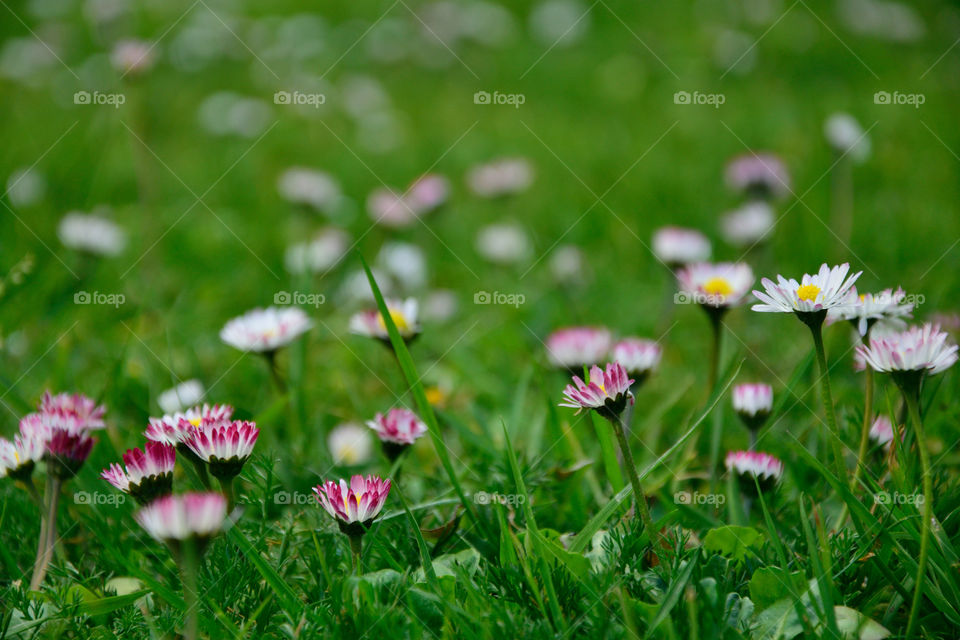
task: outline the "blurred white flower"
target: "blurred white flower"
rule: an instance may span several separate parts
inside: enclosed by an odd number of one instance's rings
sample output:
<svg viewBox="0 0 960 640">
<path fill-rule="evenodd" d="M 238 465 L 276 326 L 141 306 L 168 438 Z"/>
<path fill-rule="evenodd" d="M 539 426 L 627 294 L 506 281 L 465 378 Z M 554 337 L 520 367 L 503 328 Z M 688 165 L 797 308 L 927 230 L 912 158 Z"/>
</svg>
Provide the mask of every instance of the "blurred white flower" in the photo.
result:
<svg viewBox="0 0 960 640">
<path fill-rule="evenodd" d="M 547 0 L 538 4 L 530 14 L 530 28 L 535 39 L 551 48 L 569 46 L 580 40 L 588 31 L 590 24 L 590 13 L 591 7 L 577 0 Z"/>
<path fill-rule="evenodd" d="M 154 44 L 149 42 L 137 40 L 122 40 L 115 45 L 111 53 L 110 60 L 113 67 L 122 74 L 138 74 L 148 71 L 153 65 L 155 60 L 154 53 Z"/>
<path fill-rule="evenodd" d="M 13 172 L 9 177 L 6 184 L 6 194 L 11 204 L 17 207 L 27 207 L 35 204 L 43 198 L 46 192 L 46 181 L 43 175 L 31 168 L 22 168 Z"/>
<path fill-rule="evenodd" d="M 840 17 L 852 31 L 860 34 L 869 35 L 882 39 L 897 42 L 912 42 L 920 39 L 926 32 L 926 27 L 917 11 L 907 4 L 883 0 L 844 0 L 838 4 Z"/>
<path fill-rule="evenodd" d="M 708 260 L 711 254 L 711 245 L 709 239 L 702 233 L 694 229 L 672 226 L 666 226 L 656 230 L 652 239 L 654 255 L 662 262 L 673 268 L 695 262 L 702 262 Z"/>
<path fill-rule="evenodd" d="M 448 199 L 450 192 L 450 184 L 447 178 L 438 174 L 425 174 L 411 183 L 406 192 L 406 198 L 413 209 L 419 212 L 429 212 L 443 205 Z"/>
<path fill-rule="evenodd" d="M 158 395 L 157 402 L 164 414 L 172 414 L 180 412 L 189 407 L 200 404 L 205 394 L 205 390 L 203 384 L 198 380 L 192 379 L 180 383 L 174 387 L 166 390 L 162 392 Z"/>
<path fill-rule="evenodd" d="M 752 71 L 756 65 L 757 57 L 756 39 L 751 35 L 737 30 L 723 29 L 718 33 L 714 46 L 714 60 L 717 67 L 738 75 L 745 75 Z"/>
<path fill-rule="evenodd" d="M 388 242 L 383 245 L 377 258 L 377 264 L 399 284 L 406 290 L 415 290 L 424 286 L 427 278 L 426 258 L 422 250 L 417 246 L 409 243 L 399 242 Z"/>
<path fill-rule="evenodd" d="M 518 262 L 527 257 L 530 251 L 530 244 L 525 230 L 517 224 L 510 223 L 488 225 L 479 231 L 476 241 L 476 248 L 479 254 L 491 262 L 501 264 L 509 264 Z"/>
<path fill-rule="evenodd" d="M 749 201 L 739 208 L 724 215 L 721 221 L 721 230 L 726 241 L 735 246 L 741 247 L 748 246 L 770 239 L 769 235 L 775 224 L 774 212 L 771 206 L 764 201 Z"/>
<path fill-rule="evenodd" d="M 95 215 L 74 211 L 68 213 L 62 218 L 58 227 L 58 236 L 63 244 L 69 248 L 98 255 L 111 256 L 119 254 L 126 245 L 126 235 L 123 229 L 108 219 Z"/>
<path fill-rule="evenodd" d="M 213 94 L 203 101 L 199 109 L 199 120 L 202 127 L 209 133 L 219 136 L 234 135 L 250 138 L 260 135 L 268 127 L 272 112 L 270 107 L 264 100 L 242 96 L 231 92 L 224 91 Z"/>
<path fill-rule="evenodd" d="M 552 275 L 558 282 L 570 284 L 582 282 L 585 274 L 586 260 L 582 251 L 574 245 L 561 245 L 554 250 L 549 259 L 549 267 Z"/>
<path fill-rule="evenodd" d="M 441 289 L 429 292 L 423 302 L 420 314 L 424 320 L 436 324 L 444 322 L 452 318 L 457 312 L 459 306 L 457 294 L 451 290 Z"/>
<path fill-rule="evenodd" d="M 240 350 L 269 353 L 287 345 L 309 330 L 314 325 L 308 315 L 298 307 L 291 306 L 282 308 L 272 307 L 254 309 L 227 322 L 220 332 L 220 337 L 223 342 Z"/>
<path fill-rule="evenodd" d="M 347 466 L 355 466 L 364 464 L 371 459 L 373 451 L 373 439 L 369 429 L 357 423 L 349 422 L 335 427 L 329 434 L 327 440 L 328 448 L 335 464 Z"/>
<path fill-rule="evenodd" d="M 340 201 L 341 193 L 338 183 L 331 175 L 325 172 L 305 167 L 291 167 L 282 173 L 278 179 L 277 187 L 281 196 L 289 202 L 299 205 L 306 205 L 321 211 L 329 211 Z"/>
<path fill-rule="evenodd" d="M 347 275 L 344 279 L 339 291 L 340 295 L 349 302 L 369 302 L 375 300 L 366 273 L 362 270 L 357 270 Z M 383 295 L 388 296 L 393 292 L 389 277 L 380 268 L 371 268 L 374 278 Z"/>
<path fill-rule="evenodd" d="M 524 191 L 533 183 L 533 170 L 529 162 L 523 158 L 501 158 L 488 163 L 475 166 L 468 171 L 466 178 L 469 187 L 476 195 L 489 198 L 507 195 Z"/>
<path fill-rule="evenodd" d="M 871 149 L 871 142 L 865 131 L 854 117 L 845 113 L 835 113 L 828 117 L 824 126 L 825 136 L 828 142 L 838 153 L 847 155 L 856 162 L 862 162 L 869 157 Z"/>
<path fill-rule="evenodd" d="M 56 52 L 59 48 L 34 36 L 20 38 L 10 38 L 5 41 L 0 52 L 0 76 L 15 80 L 26 85 L 36 87 L 44 85 L 46 76 L 45 72 L 52 70 L 58 64 Z"/>
<path fill-rule="evenodd" d="M 385 111 L 391 109 L 391 100 L 380 82 L 371 76 L 359 75 L 345 76 L 340 85 L 340 97 L 343 108 L 347 114 L 356 119 L 361 119 L 373 113 Z"/>
<path fill-rule="evenodd" d="M 336 228 L 328 228 L 320 231 L 311 241 L 291 245 L 287 250 L 285 256 L 285 266 L 288 272 L 293 274 L 325 272 L 337 264 L 343 258 L 349 247 L 350 237 L 346 232 Z"/>
</svg>

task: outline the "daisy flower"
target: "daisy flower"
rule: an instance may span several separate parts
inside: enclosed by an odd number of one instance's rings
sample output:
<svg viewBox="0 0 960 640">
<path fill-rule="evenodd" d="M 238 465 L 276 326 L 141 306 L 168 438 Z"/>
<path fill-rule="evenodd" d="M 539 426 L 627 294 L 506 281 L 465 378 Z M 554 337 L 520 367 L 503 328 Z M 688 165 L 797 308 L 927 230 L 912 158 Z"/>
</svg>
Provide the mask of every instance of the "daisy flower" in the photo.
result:
<svg viewBox="0 0 960 640">
<path fill-rule="evenodd" d="M 565 369 L 574 373 L 581 373 L 584 366 L 592 366 L 604 360 L 610 350 L 612 340 L 610 331 L 601 327 L 571 327 L 558 330 L 550 334 L 546 340 L 547 358 L 551 365 L 557 368 Z"/>
<path fill-rule="evenodd" d="M 327 437 L 327 445 L 334 463 L 338 465 L 351 466 L 361 465 L 369 461 L 372 455 L 373 449 L 372 439 L 368 429 L 357 423 L 344 423 L 334 428 Z"/>
<path fill-rule="evenodd" d="M 901 330 L 907 327 L 904 318 L 910 318 L 914 306 L 912 302 L 907 302 L 907 296 L 903 290 L 899 288 L 895 291 L 891 289 L 887 289 L 878 293 L 858 294 L 855 287 L 850 290 L 849 305 L 828 310 L 827 324 L 845 319 L 855 326 L 861 337 L 865 337 L 874 325 L 879 322 L 884 324 L 889 328 Z"/>
<path fill-rule="evenodd" d="M 31 447 L 42 445 L 44 450 L 43 458 L 47 463 L 47 471 L 63 481 L 74 476 L 87 458 L 95 442 L 83 419 L 66 411 L 56 410 L 29 414 L 20 420 L 19 426 L 22 442 L 31 441 Z"/>
<path fill-rule="evenodd" d="M 614 344 L 611 353 L 611 359 L 625 368 L 629 376 L 633 377 L 637 383 L 642 383 L 658 366 L 662 357 L 662 349 L 656 341 L 639 338 L 625 338 Z"/>
<path fill-rule="evenodd" d="M 958 358 L 958 345 L 947 343 L 948 335 L 940 330 L 939 326 L 928 323 L 922 326 L 914 326 L 905 331 L 880 338 L 871 338 L 868 345 L 857 345 L 857 352 L 871 368 L 879 372 L 887 372 L 896 374 L 921 375 L 925 373 L 932 375 L 942 372 L 955 364 Z"/>
<path fill-rule="evenodd" d="M 169 444 L 147 441 L 143 450 L 136 448 L 128 449 L 123 455 L 123 466 L 114 462 L 100 474 L 102 478 L 124 493 L 130 494 L 141 505 L 146 504 L 160 496 L 169 494 L 172 489 L 173 473 L 175 461 L 175 448 Z"/>
<path fill-rule="evenodd" d="M 766 152 L 751 152 L 733 158 L 728 164 L 726 170 L 726 180 L 730 188 L 761 199 L 773 199 L 782 197 L 790 193 L 790 178 L 787 168 L 776 155 Z"/>
<path fill-rule="evenodd" d="M 427 425 L 412 411 L 405 408 L 392 408 L 385 414 L 377 413 L 373 420 L 367 421 L 367 426 L 375 432 L 383 445 L 385 453 L 391 460 L 395 460 L 404 450 L 427 432 Z"/>
<path fill-rule="evenodd" d="M 114 256 L 122 252 L 126 244 L 126 234 L 123 229 L 108 219 L 98 216 L 74 211 L 67 214 L 62 218 L 58 227 L 58 236 L 63 244 L 68 248 L 97 255 Z"/>
<path fill-rule="evenodd" d="M 518 263 L 526 258 L 530 253 L 530 244 L 527 233 L 520 225 L 510 222 L 492 224 L 480 229 L 476 237 L 475 246 L 478 253 L 491 263 L 505 265 Z"/>
<path fill-rule="evenodd" d="M 412 208 L 416 211 L 426 213 L 436 209 L 444 204 L 450 196 L 450 181 L 445 177 L 438 174 L 426 174 L 417 179 L 408 187 L 406 197 Z"/>
<path fill-rule="evenodd" d="M 783 463 L 778 459 L 770 454 L 752 451 L 731 451 L 726 456 L 725 463 L 727 470 L 735 473 L 744 492 L 750 495 L 756 494 L 755 478 L 761 489 L 765 493 L 774 487 L 783 475 Z"/>
<path fill-rule="evenodd" d="M 596 365 L 591 368 L 588 383 L 585 383 L 579 376 L 573 375 L 573 384 L 567 386 L 564 391 L 564 401 L 560 406 L 578 409 L 577 413 L 585 409 L 594 409 L 602 416 L 613 421 L 618 420 L 628 403 L 633 404 L 633 396 L 629 389 L 635 380 L 630 379 L 625 368 L 620 363 L 608 363 L 605 370 Z"/>
<path fill-rule="evenodd" d="M 418 336 L 421 330 L 418 320 L 418 302 L 411 297 L 404 300 L 386 300 L 385 302 L 391 317 L 400 335 L 408 344 Z M 390 342 L 386 325 L 378 309 L 360 311 L 350 318 L 349 326 L 350 330 L 354 334 L 378 339 L 389 346 Z"/>
<path fill-rule="evenodd" d="M 166 414 L 159 418 L 153 417 L 149 418 L 149 424 L 145 431 L 145 436 L 147 440 L 166 443 L 176 446 L 182 444 L 186 436 L 202 424 L 207 425 L 229 422 L 234 410 L 231 405 L 214 405 L 204 404 L 200 406 L 194 406 L 185 411 Z"/>
<path fill-rule="evenodd" d="M 749 292 L 754 280 L 752 269 L 745 263 L 696 263 L 683 268 L 676 274 L 681 292 L 678 300 L 682 297 L 703 306 L 718 308 L 727 308 L 740 304 Z"/>
<path fill-rule="evenodd" d="M 775 225 L 775 218 L 773 210 L 769 204 L 763 201 L 751 201 L 739 208 L 724 215 L 721 220 L 721 231 L 725 239 L 731 244 L 738 247 L 749 247 L 766 239 L 772 231 Z"/>
<path fill-rule="evenodd" d="M 871 142 L 864 129 L 854 117 L 845 113 L 835 113 L 828 117 L 824 125 L 824 134 L 831 147 L 838 153 L 842 155 L 847 155 L 856 162 L 862 162 L 869 157 L 871 149 Z"/>
<path fill-rule="evenodd" d="M 337 520 L 342 529 L 346 526 L 361 525 L 365 530 L 382 509 L 390 490 L 392 481 L 371 475 L 366 476 L 356 475 L 351 477 L 349 484 L 343 478 L 337 483 L 329 480 L 313 488 L 318 501 L 325 511 Z"/>
<path fill-rule="evenodd" d="M 270 307 L 265 309 L 257 308 L 229 321 L 220 332 L 220 338 L 229 345 L 244 351 L 271 353 L 288 344 L 311 328 L 312 322 L 304 311 L 297 307 Z"/>
<path fill-rule="evenodd" d="M 761 383 L 755 384 L 742 384 L 734 387 L 732 397 L 733 408 L 751 433 L 751 442 L 754 442 L 755 434 L 769 417 L 772 410 L 773 400 L 772 386 Z"/>
<path fill-rule="evenodd" d="M 21 434 L 15 436 L 12 441 L 0 437 L 0 477 L 9 477 L 16 480 L 28 481 L 37 462 L 41 460 L 46 452 L 45 440 L 37 437 Z"/>
<path fill-rule="evenodd" d="M 183 382 L 175 386 L 160 393 L 157 398 L 157 403 L 166 414 L 174 413 L 182 410 L 186 407 L 199 403 L 203 398 L 205 391 L 203 384 L 198 380 L 192 379 Z"/>
<path fill-rule="evenodd" d="M 183 442 L 198 458 L 208 463 L 211 474 L 219 479 L 230 480 L 240 472 L 244 464 L 251 455 L 260 431 L 253 422 L 241 421 L 234 421 L 228 424 L 204 425 L 188 433 Z"/>
<path fill-rule="evenodd" d="M 202 546 L 224 528 L 227 512 L 227 502 L 219 493 L 205 492 L 162 497 L 141 508 L 135 515 L 137 522 L 156 540 L 173 545 L 176 549 L 183 541 L 195 541 Z"/>
<path fill-rule="evenodd" d="M 400 192 L 384 187 L 376 189 L 370 193 L 366 203 L 368 214 L 375 223 L 388 228 L 402 228 L 410 226 L 418 219 L 417 213 L 412 207 L 410 202 Z"/>
<path fill-rule="evenodd" d="M 686 264 L 705 261 L 709 259 L 711 254 L 711 245 L 706 236 L 697 230 L 671 226 L 659 228 L 654 234 L 652 239 L 654 255 L 673 271 Z"/>
<path fill-rule="evenodd" d="M 894 435 L 892 423 L 888 417 L 881 415 L 874 420 L 869 432 L 869 438 L 878 446 L 886 450 L 890 448 Z"/>
<path fill-rule="evenodd" d="M 110 56 L 110 60 L 113 67 L 124 75 L 131 74 L 138 74 L 148 71 L 154 63 L 153 49 L 154 45 L 148 42 L 137 40 L 122 40 L 115 45 Z"/>
<path fill-rule="evenodd" d="M 798 315 L 824 313 L 831 309 L 849 306 L 850 302 L 849 296 L 855 282 L 862 272 L 858 272 L 848 277 L 849 263 L 833 267 L 823 264 L 815 275 L 805 274 L 800 282 L 779 275 L 777 284 L 766 278 L 761 281 L 765 292 L 754 290 L 753 294 L 762 303 L 753 305 L 752 310 L 760 312 L 771 312 L 794 313 Z"/>
<path fill-rule="evenodd" d="M 79 429 L 98 429 L 106 426 L 103 419 L 106 409 L 103 405 L 98 406 L 93 399 L 78 393 L 63 393 L 53 394 L 49 391 L 45 391 L 39 407 L 40 412 L 46 414 L 55 414 L 74 422 Z"/>
<path fill-rule="evenodd" d="M 427 282 L 427 266 L 426 257 L 422 249 L 414 244 L 402 242 L 388 242 L 382 246 L 375 262 L 400 285 L 406 290 L 416 290 L 422 288 Z"/>
<path fill-rule="evenodd" d="M 341 201 L 341 192 L 338 183 L 330 174 L 314 169 L 302 167 L 291 167 L 281 174 L 277 183 L 277 189 L 282 198 L 295 205 L 307 206 L 319 211 L 329 212 Z"/>
<path fill-rule="evenodd" d="M 323 273 L 337 265 L 343 258 L 349 249 L 350 245 L 350 237 L 346 232 L 335 228 L 320 230 L 310 241 L 291 245 L 285 252 L 284 264 L 287 271 L 293 274 L 312 273 Z"/>
<path fill-rule="evenodd" d="M 532 167 L 526 159 L 520 158 L 502 158 L 486 164 L 478 165 L 469 170 L 466 177 L 467 184 L 473 193 L 483 198 L 496 198 L 521 192 L 527 189 L 532 184 L 534 175 Z"/>
</svg>

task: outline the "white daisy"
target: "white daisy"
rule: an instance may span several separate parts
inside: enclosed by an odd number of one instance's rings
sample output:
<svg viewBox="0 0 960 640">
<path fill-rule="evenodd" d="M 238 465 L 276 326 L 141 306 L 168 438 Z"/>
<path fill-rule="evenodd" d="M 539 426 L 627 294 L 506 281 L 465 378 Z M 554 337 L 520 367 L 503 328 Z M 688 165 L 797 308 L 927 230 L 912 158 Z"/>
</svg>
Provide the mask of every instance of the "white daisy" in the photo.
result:
<svg viewBox="0 0 960 640">
<path fill-rule="evenodd" d="M 857 329 L 861 336 L 866 336 L 868 332 L 875 323 L 880 322 L 890 328 L 901 330 L 907 326 L 904 318 L 911 317 L 914 304 L 907 301 L 907 296 L 903 290 L 899 288 L 895 291 L 887 289 L 878 293 L 858 294 L 855 286 L 850 293 L 850 302 L 848 306 L 835 308 L 828 311 L 827 323 L 843 320 L 850 321 Z"/>
<path fill-rule="evenodd" d="M 695 262 L 702 262 L 708 260 L 711 254 L 711 245 L 706 236 L 697 230 L 671 226 L 658 229 L 653 236 L 653 252 L 658 259 L 672 268 Z"/>
<path fill-rule="evenodd" d="M 752 305 L 752 310 L 760 312 L 809 313 L 824 311 L 850 304 L 849 295 L 854 283 L 862 272 L 858 272 L 848 277 L 849 264 L 844 264 L 830 268 L 826 263 L 821 266 L 818 273 L 813 275 L 805 274 L 801 282 L 778 275 L 777 284 L 766 278 L 762 280 L 765 292 L 753 291 L 754 296 L 762 303 Z"/>
<path fill-rule="evenodd" d="M 99 216 L 74 211 L 67 214 L 62 218 L 58 227 L 58 236 L 63 244 L 69 248 L 98 255 L 111 256 L 119 254 L 126 245 L 126 235 L 122 228 L 111 221 Z"/>
<path fill-rule="evenodd" d="M 740 304 L 750 291 L 755 279 L 751 268 L 746 263 L 696 263 L 681 269 L 677 274 L 678 283 L 683 294 L 691 302 L 712 307 L 726 308 Z"/>
<path fill-rule="evenodd" d="M 312 322 L 304 311 L 297 307 L 286 307 L 282 308 L 270 307 L 265 309 L 255 309 L 229 321 L 220 332 L 220 338 L 227 344 L 244 351 L 271 352 L 288 344 L 311 328 Z"/>
</svg>

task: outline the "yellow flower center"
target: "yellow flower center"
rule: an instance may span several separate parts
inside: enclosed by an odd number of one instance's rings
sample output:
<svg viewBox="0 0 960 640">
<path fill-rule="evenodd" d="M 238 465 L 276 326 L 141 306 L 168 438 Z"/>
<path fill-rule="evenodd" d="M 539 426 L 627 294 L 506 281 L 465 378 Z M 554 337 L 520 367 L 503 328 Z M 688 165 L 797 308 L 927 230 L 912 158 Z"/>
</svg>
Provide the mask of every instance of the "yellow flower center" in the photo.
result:
<svg viewBox="0 0 960 640">
<path fill-rule="evenodd" d="M 195 427 L 199 427 L 199 426 L 201 422 L 201 418 L 191 418 L 193 419 L 189 419 L 190 424 Z"/>
<path fill-rule="evenodd" d="M 393 309 L 389 309 L 390 316 L 398 330 L 398 331 L 402 332 L 409 329 L 409 325 L 405 316 L 401 311 Z M 378 317 L 378 322 L 380 327 L 386 330 L 386 324 L 381 313 Z"/>
<path fill-rule="evenodd" d="M 20 459 L 19 455 L 17 451 L 14 451 L 14 456 L 16 461 L 19 466 L 20 463 Z"/>
<path fill-rule="evenodd" d="M 345 445 L 340 447 L 339 456 L 340 460 L 344 462 L 349 465 L 354 464 L 357 460 L 358 456 L 356 451 L 353 447 L 349 445 Z"/>
<path fill-rule="evenodd" d="M 426 388 L 425 392 L 427 400 L 430 404 L 435 406 L 443 404 L 446 399 L 446 395 L 444 391 L 438 387 L 434 386 Z"/>
<path fill-rule="evenodd" d="M 801 285 L 797 290 L 797 295 L 798 299 L 813 302 L 821 291 L 821 289 L 815 285 L 809 284 Z"/>
<path fill-rule="evenodd" d="M 710 279 L 703 284 L 703 290 L 706 294 L 716 296 L 728 296 L 733 293 L 733 289 L 727 280 L 721 277 L 715 277 Z"/>
</svg>

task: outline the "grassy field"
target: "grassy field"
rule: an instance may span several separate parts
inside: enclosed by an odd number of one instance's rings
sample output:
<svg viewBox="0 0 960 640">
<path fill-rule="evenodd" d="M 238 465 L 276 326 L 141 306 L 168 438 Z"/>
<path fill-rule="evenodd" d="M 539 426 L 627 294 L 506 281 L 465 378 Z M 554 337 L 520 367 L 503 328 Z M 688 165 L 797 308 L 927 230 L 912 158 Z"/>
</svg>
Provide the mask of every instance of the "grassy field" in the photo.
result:
<svg viewBox="0 0 960 640">
<path fill-rule="evenodd" d="M 10 439 L 47 390 L 82 392 L 106 406 L 106 428 L 59 504 L 59 545 L 41 590 L 30 591 L 40 514 L 22 485 L 0 481 L 0 638 L 172 638 L 184 632 L 185 611 L 198 613 L 200 638 L 792 638 L 796 637 L 957 638 L 960 633 L 960 405 L 956 370 L 929 377 L 922 394 L 925 439 L 911 431 L 889 460 L 871 449 L 864 474 L 852 485 L 864 408 L 864 374 L 853 367 L 855 337 L 845 324 L 824 329 L 845 470 L 834 467 L 809 331 L 792 317 L 750 311 L 751 300 L 726 314 L 717 385 L 708 389 L 711 326 L 697 305 L 674 305 L 675 278 L 652 252 L 652 234 L 667 224 L 699 229 L 713 241 L 713 260 L 749 262 L 757 279 L 815 273 L 821 263 L 850 263 L 862 292 L 900 286 L 917 297 L 915 323 L 954 313 L 960 289 L 960 136 L 957 132 L 959 7 L 949 2 L 810 1 L 463 3 L 364 2 L 316 7 L 210 1 L 140 4 L 39 0 L 5 3 L 0 12 L 0 180 L 12 176 L 1 199 L 0 434 Z M 197 606 L 191 607 L 170 553 L 136 524 L 136 506 L 98 476 L 142 438 L 162 391 L 191 378 L 203 382 L 206 402 L 227 403 L 262 431 L 237 483 L 236 524 L 212 541 L 200 565 Z M 663 361 L 637 394 L 629 440 L 661 543 L 639 522 L 609 424 L 597 414 L 558 407 L 571 376 L 550 367 L 544 342 L 553 330 L 576 325 L 606 326 L 617 336 L 641 336 L 660 342 Z M 356 296 L 365 260 L 385 274 L 380 248 L 396 241 L 418 246 L 426 260 L 426 282 L 418 287 L 382 277 L 381 289 L 425 303 L 439 290 L 457 302 L 453 315 L 428 314 L 410 352 L 349 332 L 350 315 L 376 303 Z M 765 241 L 749 249 L 728 245 L 720 232 L 721 215 L 745 202 L 723 182 L 727 161 L 754 149 L 776 153 L 790 170 L 790 193 L 773 203 L 776 225 Z M 723 465 L 723 454 L 749 445 L 730 399 L 733 384 L 763 381 L 773 386 L 774 407 L 757 447 L 784 461 L 783 479 L 750 506 Z M 352 565 L 348 540 L 316 502 L 311 487 L 358 472 L 393 478 L 386 506 L 364 539 L 362 575 Z M 378 449 L 360 465 L 336 464 L 327 437 L 341 422 L 363 422 L 393 406 L 415 409 L 430 429 L 395 467 Z M 228 319 L 284 300 L 287 292 L 303 302 L 314 328 L 277 353 L 278 386 L 262 357 L 227 346 L 218 335 Z M 368 194 L 385 186 L 401 191 L 426 172 L 450 179 L 447 203 L 401 230 L 375 224 L 367 211 Z M 101 256 L 67 248 L 57 231 L 69 211 L 97 212 L 123 228 L 127 241 L 117 255 Z M 502 157 L 526 157 L 535 173 L 529 188 L 501 198 L 479 198 L 466 184 L 471 167 Z M 292 275 L 284 265 L 287 248 L 331 227 L 345 231 L 349 250 L 334 268 Z M 324 213 L 288 202 L 276 187 L 283 172 L 296 165 L 327 172 L 342 195 Z M 908 632 L 922 532 L 920 447 L 931 455 L 934 521 L 917 625 Z M 823 122 L 836 111 L 854 115 L 872 144 L 861 164 L 830 149 Z M 499 222 L 519 225 L 530 246 L 517 260 L 494 264 L 478 248 L 478 232 Z M 125 73 L 110 63 L 115 44 L 130 37 L 150 42 L 151 68 Z M 875 375 L 874 411 L 908 426 L 891 376 Z M 580 249 L 579 277 L 559 282 L 551 265 L 568 246 Z M 175 494 L 202 486 L 190 465 L 177 464 Z M 276 92 L 322 97 L 318 106 L 277 103 Z M 34 198 L 17 177 L 25 168 L 46 185 Z M 476 304 L 484 292 L 508 295 L 515 304 Z M 677 93 L 711 96 L 715 104 L 683 104 Z M 478 91 L 521 104 L 483 104 Z M 852 180 L 852 208 L 842 207 L 846 176 Z"/>
</svg>

